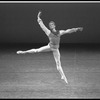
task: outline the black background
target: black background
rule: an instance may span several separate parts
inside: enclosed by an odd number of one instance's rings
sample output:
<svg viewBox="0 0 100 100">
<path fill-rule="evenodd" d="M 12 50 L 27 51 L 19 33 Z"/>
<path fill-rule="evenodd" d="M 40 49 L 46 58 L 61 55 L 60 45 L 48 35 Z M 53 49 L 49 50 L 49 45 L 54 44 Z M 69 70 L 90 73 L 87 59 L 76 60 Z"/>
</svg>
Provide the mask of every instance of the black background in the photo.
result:
<svg viewBox="0 0 100 100">
<path fill-rule="evenodd" d="M 63 35 L 61 38 L 61 43 L 100 43 L 100 3 L 10 3 L 1 3 L 0 6 L 0 43 L 48 43 L 48 39 L 47 37 L 40 27 L 37 22 L 37 15 L 39 10 L 43 11 L 42 12 L 42 16 L 41 17 L 45 25 L 48 27 L 48 24 L 51 20 L 56 22 L 56 29 L 60 30 L 64 29 L 64 30 L 66 29 L 78 27 L 82 27 L 85 29 L 81 32 L 75 32 L 77 33 Z"/>
</svg>

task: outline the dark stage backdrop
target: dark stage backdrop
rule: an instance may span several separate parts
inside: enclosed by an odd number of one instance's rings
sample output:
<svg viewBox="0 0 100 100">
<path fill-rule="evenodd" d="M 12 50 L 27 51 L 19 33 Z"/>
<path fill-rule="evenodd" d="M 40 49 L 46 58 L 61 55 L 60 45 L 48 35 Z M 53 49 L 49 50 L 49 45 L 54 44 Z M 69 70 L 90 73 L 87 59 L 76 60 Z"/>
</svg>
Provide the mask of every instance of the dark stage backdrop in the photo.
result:
<svg viewBox="0 0 100 100">
<path fill-rule="evenodd" d="M 39 10 L 43 11 L 42 12 L 42 16 L 41 17 L 45 25 L 48 27 L 48 23 L 52 20 L 53 21 L 55 21 L 57 28 L 55 28 L 59 30 L 61 29 L 65 29 L 78 27 L 80 26 L 84 28 L 85 29 L 81 32 L 77 32 L 72 34 L 67 34 L 61 37 L 61 43 L 100 43 L 100 3 L 86 3 L 62 3 L 26 3 L 16 3 L 6 4 L 1 3 L 0 6 L 0 43 L 47 43 L 49 42 L 47 37 L 40 27 L 37 22 L 37 15 Z"/>
</svg>

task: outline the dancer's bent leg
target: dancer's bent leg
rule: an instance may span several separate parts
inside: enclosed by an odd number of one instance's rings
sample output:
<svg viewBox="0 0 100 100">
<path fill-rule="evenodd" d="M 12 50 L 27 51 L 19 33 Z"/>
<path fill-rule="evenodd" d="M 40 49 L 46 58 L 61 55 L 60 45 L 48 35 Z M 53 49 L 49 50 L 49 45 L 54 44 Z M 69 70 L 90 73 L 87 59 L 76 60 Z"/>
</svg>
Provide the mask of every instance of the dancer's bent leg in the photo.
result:
<svg viewBox="0 0 100 100">
<path fill-rule="evenodd" d="M 61 79 L 64 79 L 66 83 L 68 83 L 67 79 L 65 75 L 61 66 L 60 55 L 60 53 L 58 49 L 57 49 L 53 50 L 53 52 L 54 58 L 56 63 L 57 69 L 61 75 Z"/>
<path fill-rule="evenodd" d="M 34 50 L 36 51 L 34 52 L 46 52 L 51 51 L 51 49 L 49 45 L 45 46 L 44 46 Z"/>
<path fill-rule="evenodd" d="M 24 51 L 17 51 L 17 54 L 22 54 L 31 53 L 44 52 L 51 51 L 51 49 L 49 45 L 45 46 L 35 49 L 32 49 Z"/>
</svg>

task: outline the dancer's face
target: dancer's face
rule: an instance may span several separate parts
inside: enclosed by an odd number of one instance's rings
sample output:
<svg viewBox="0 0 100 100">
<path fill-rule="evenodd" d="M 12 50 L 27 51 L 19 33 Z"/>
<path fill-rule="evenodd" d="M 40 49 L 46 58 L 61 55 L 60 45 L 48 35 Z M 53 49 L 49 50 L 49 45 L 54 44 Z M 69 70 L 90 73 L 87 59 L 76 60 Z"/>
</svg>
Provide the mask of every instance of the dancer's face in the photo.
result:
<svg viewBox="0 0 100 100">
<path fill-rule="evenodd" d="M 56 27 L 54 22 L 52 20 L 49 24 L 49 28 L 52 30 Z"/>
</svg>

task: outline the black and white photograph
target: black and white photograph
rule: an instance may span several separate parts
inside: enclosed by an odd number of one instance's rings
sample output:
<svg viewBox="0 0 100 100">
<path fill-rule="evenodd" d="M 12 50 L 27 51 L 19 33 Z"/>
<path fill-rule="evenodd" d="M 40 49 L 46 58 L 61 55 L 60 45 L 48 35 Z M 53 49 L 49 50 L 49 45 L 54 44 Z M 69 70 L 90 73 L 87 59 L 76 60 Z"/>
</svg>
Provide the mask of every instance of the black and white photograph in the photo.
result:
<svg viewBox="0 0 100 100">
<path fill-rule="evenodd" d="M 83 99 L 92 98 L 100 98 L 100 39 L 100 1 L 0 1 L 0 98 L 11 98 L 15 99 L 18 98 L 23 98 L 30 99 L 28 98 L 37 99 L 43 99 L 47 98 L 58 99 L 79 98 Z"/>
</svg>

